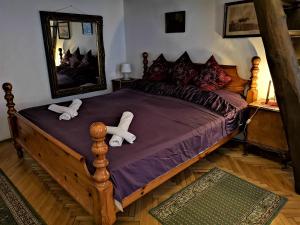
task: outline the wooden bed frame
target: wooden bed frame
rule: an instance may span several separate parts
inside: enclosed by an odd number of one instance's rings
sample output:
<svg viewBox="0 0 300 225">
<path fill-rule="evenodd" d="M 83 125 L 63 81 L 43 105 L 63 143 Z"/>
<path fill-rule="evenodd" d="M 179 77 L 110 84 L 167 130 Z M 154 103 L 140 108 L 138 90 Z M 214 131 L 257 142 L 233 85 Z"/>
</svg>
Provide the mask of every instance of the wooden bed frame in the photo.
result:
<svg viewBox="0 0 300 225">
<path fill-rule="evenodd" d="M 8 120 L 13 143 L 19 157 L 23 158 L 23 150 L 26 150 L 31 156 L 35 160 L 89 213 L 93 216 L 97 225 L 112 225 L 116 220 L 116 216 L 117 210 L 114 203 L 113 192 L 113 187 L 107 167 L 109 162 L 106 158 L 108 147 L 104 141 L 106 134 L 106 126 L 100 122 L 93 123 L 90 127 L 90 135 L 93 141 L 91 150 L 95 157 L 93 164 L 95 168 L 95 174 L 91 175 L 88 170 L 84 157 L 47 133 L 22 116 L 16 111 L 12 91 L 12 85 L 6 82 L 3 86 L 8 110 Z M 234 137 L 240 130 L 236 130 L 200 154 L 177 167 L 172 169 L 161 176 L 155 179 L 122 200 L 122 204 L 124 208 L 177 174 L 204 157 Z M 255 101 L 257 96 L 256 82 L 259 70 L 260 58 L 256 56 L 252 60 L 251 79 L 248 81 L 242 79 L 238 76 L 236 66 L 222 66 L 231 77 L 233 81 L 226 89 L 239 93 L 243 93 L 245 89 L 246 84 L 250 82 L 250 87 L 247 93 L 247 99 L 248 103 Z M 148 69 L 148 53 L 143 53 L 144 74 Z"/>
</svg>

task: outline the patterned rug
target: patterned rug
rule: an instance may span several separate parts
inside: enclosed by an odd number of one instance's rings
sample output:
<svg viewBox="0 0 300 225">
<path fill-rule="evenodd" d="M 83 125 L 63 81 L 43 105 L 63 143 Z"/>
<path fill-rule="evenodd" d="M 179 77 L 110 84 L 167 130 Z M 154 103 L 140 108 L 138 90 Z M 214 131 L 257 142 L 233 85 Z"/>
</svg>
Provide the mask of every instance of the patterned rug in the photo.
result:
<svg viewBox="0 0 300 225">
<path fill-rule="evenodd" d="M 6 176 L 0 168 L 0 225 L 44 225 L 46 224 L 38 215 L 25 199 L 23 197 L 12 183 Z"/>
<path fill-rule="evenodd" d="M 189 225 L 263 225 L 270 224 L 287 200 L 286 198 L 277 195 L 271 192 L 258 187 L 218 168 L 214 168 L 191 184 L 175 194 L 165 201 L 161 203 L 156 207 L 150 210 L 150 214 L 160 221 L 163 225 L 178 225 L 180 224 Z"/>
</svg>

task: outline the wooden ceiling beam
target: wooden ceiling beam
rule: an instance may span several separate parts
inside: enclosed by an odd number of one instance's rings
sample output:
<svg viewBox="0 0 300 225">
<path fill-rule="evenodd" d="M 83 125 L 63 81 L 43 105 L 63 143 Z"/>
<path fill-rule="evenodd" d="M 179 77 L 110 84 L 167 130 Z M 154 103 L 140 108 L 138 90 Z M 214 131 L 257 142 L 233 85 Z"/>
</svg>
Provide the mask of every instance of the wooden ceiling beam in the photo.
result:
<svg viewBox="0 0 300 225">
<path fill-rule="evenodd" d="M 292 44 L 288 31 L 286 19 L 281 0 L 254 0 L 254 2 L 261 34 L 263 41 L 269 66 L 275 89 L 277 99 L 281 114 L 284 124 L 291 156 L 293 162 L 293 166 L 295 182 L 295 189 L 298 194 L 300 194 L 300 73 L 298 64 Z"/>
</svg>

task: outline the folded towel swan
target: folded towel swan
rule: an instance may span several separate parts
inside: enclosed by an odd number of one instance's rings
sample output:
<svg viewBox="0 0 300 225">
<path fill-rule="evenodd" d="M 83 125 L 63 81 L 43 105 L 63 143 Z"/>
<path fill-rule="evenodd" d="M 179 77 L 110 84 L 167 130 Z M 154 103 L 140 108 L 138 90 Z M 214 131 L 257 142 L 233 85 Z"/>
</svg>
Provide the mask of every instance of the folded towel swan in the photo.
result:
<svg viewBox="0 0 300 225">
<path fill-rule="evenodd" d="M 107 126 L 107 133 L 110 134 L 117 136 L 120 138 L 125 139 L 128 143 L 133 144 L 134 140 L 135 142 L 136 137 L 135 135 L 118 127 L 115 127 Z"/>
<path fill-rule="evenodd" d="M 121 146 L 124 140 L 131 144 L 136 140 L 136 136 L 128 131 L 128 129 L 131 123 L 133 118 L 133 114 L 127 111 L 123 113 L 119 123 L 118 127 L 107 126 L 107 133 L 113 135 L 109 142 L 109 146 L 116 147 Z M 69 107 L 62 106 L 54 104 L 52 104 L 47 108 L 50 110 L 57 113 L 60 113 L 59 120 L 69 120 L 77 116 L 78 116 L 78 111 L 83 102 L 79 99 L 74 99 L 70 105 Z"/>
<path fill-rule="evenodd" d="M 77 112 L 82 104 L 82 101 L 79 99 L 74 99 L 70 105 L 69 107 L 61 106 L 55 104 L 51 104 L 48 108 L 50 110 L 57 113 L 60 113 L 59 120 L 69 120 L 77 116 L 78 114 L 78 112 Z"/>
<path fill-rule="evenodd" d="M 124 139 L 128 142 L 132 144 L 133 142 L 136 138 L 136 136 L 132 134 L 130 136 L 130 133 L 123 133 L 124 131 L 127 132 L 130 125 L 134 116 L 133 113 L 127 111 L 123 112 L 123 113 L 118 126 L 117 129 L 114 129 L 108 128 L 108 132 L 111 131 L 116 131 L 119 133 L 115 133 L 112 137 L 109 142 L 109 145 L 113 147 L 117 147 L 121 146 L 124 140 Z"/>
</svg>

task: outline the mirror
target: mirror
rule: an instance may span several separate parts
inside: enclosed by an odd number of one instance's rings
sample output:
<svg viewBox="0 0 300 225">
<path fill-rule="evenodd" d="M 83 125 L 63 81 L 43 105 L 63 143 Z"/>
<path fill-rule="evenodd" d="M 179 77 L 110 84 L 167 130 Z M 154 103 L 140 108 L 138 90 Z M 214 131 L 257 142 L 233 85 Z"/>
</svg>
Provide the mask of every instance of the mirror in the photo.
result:
<svg viewBox="0 0 300 225">
<path fill-rule="evenodd" d="M 66 96 L 106 89 L 106 84 L 104 63 L 103 29 L 103 21 L 101 16 L 87 15 L 40 11 L 41 22 L 42 26 L 47 62 L 52 98 L 56 98 Z"/>
</svg>

